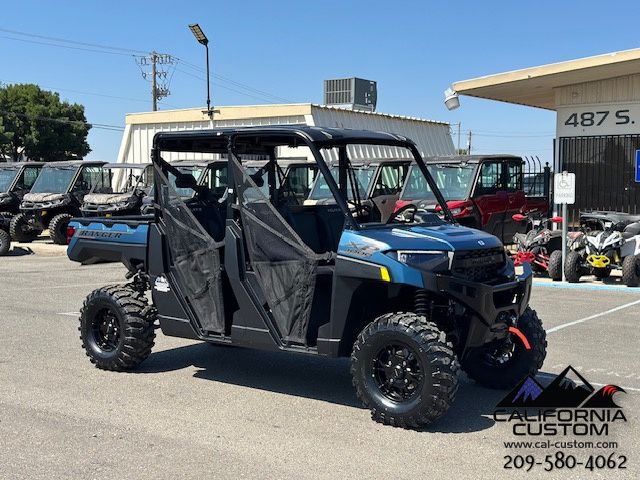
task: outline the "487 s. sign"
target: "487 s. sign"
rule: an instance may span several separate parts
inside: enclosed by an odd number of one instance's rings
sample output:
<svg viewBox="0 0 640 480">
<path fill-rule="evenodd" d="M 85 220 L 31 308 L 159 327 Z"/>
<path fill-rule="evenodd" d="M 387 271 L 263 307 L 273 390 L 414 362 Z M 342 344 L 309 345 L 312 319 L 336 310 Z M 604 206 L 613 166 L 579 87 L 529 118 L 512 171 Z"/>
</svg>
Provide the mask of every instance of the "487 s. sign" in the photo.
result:
<svg viewBox="0 0 640 480">
<path fill-rule="evenodd" d="M 562 107 L 557 109 L 557 137 L 565 137 L 633 134 L 640 133 L 640 104 L 602 104 Z"/>
</svg>

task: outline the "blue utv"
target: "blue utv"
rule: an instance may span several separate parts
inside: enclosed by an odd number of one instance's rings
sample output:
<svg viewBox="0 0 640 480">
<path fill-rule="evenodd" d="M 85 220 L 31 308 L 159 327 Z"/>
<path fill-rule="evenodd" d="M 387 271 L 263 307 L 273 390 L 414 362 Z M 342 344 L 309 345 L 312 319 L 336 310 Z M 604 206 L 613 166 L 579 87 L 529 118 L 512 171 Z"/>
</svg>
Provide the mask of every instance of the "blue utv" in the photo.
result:
<svg viewBox="0 0 640 480">
<path fill-rule="evenodd" d="M 483 386 L 509 389 L 527 375 L 535 375 L 546 356 L 545 330 L 535 312 L 528 307 L 532 276 L 528 265 L 519 276 L 497 237 L 456 224 L 413 142 L 401 136 L 385 133 L 314 127 L 285 126 L 157 133 L 152 152 L 156 206 L 153 219 L 79 219 L 71 222 L 70 259 L 82 262 L 97 258 L 120 259 L 130 271 L 128 284 L 101 288 L 90 294 L 82 307 L 79 329 L 84 350 L 98 368 L 121 371 L 135 368 L 151 354 L 157 322 L 164 334 L 222 344 L 333 357 L 350 356 L 353 382 L 358 396 L 377 422 L 414 429 L 442 417 L 455 399 L 460 369 Z M 369 194 L 360 190 L 351 165 L 361 155 L 382 150 L 415 161 L 442 208 L 442 217 L 409 204 L 385 221 Z M 278 181 L 278 153 L 284 152 L 314 160 L 336 203 L 309 205 Z M 227 160 L 227 189 L 222 198 L 163 159 L 182 155 L 217 155 Z M 245 167 L 247 161 L 265 159 L 268 189 L 256 183 Z M 199 201 L 195 212 L 175 190 L 192 189 Z M 338 163 L 338 175 L 330 173 L 327 161 Z"/>
</svg>

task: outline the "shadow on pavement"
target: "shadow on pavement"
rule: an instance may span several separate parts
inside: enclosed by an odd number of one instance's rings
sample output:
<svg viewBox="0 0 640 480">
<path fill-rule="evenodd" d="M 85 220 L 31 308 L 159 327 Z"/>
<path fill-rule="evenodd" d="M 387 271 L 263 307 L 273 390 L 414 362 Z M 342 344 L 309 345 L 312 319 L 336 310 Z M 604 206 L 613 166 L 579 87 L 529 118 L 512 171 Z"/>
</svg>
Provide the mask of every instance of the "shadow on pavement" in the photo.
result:
<svg viewBox="0 0 640 480">
<path fill-rule="evenodd" d="M 15 246 L 5 255 L 8 256 L 18 257 L 20 256 L 33 255 L 34 253 L 32 249 L 28 247 Z"/>
<path fill-rule="evenodd" d="M 154 353 L 134 372 L 140 374 L 149 374 L 173 371 L 194 366 L 200 369 L 193 375 L 197 378 L 318 400 L 356 408 L 363 408 L 356 396 L 352 385 L 348 359 L 331 359 L 284 352 L 272 352 L 235 347 L 217 346 L 200 343 Z M 479 431 L 491 428 L 495 423 L 492 416 L 495 405 L 506 395 L 507 391 L 489 390 L 471 382 L 463 375 L 455 402 L 446 415 L 434 424 L 424 428 L 423 432 L 460 433 Z"/>
</svg>

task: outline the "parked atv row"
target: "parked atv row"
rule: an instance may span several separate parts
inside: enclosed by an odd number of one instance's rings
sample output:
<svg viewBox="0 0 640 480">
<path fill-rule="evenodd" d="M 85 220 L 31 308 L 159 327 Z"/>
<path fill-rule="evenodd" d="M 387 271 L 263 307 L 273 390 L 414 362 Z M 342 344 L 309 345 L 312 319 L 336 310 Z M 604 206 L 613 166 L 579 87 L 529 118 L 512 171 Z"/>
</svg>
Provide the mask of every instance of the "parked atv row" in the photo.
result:
<svg viewBox="0 0 640 480">
<path fill-rule="evenodd" d="M 515 234 L 514 240 L 518 250 L 512 255 L 515 265 L 530 264 L 534 272 L 541 274 L 546 272 L 551 280 L 560 280 L 564 269 L 565 279 L 571 283 L 578 283 L 583 276 L 592 275 L 599 279 L 608 278 L 614 269 L 622 272 L 622 282 L 629 287 L 640 286 L 640 216 L 616 212 L 582 212 L 580 216 L 580 229 L 568 233 L 566 261 L 562 262 L 562 230 L 553 230 L 553 224 L 560 224 L 563 220 L 559 217 L 549 217 L 533 214 L 528 216 L 517 214 L 512 217 L 515 221 L 528 223 L 527 234 Z"/>
</svg>

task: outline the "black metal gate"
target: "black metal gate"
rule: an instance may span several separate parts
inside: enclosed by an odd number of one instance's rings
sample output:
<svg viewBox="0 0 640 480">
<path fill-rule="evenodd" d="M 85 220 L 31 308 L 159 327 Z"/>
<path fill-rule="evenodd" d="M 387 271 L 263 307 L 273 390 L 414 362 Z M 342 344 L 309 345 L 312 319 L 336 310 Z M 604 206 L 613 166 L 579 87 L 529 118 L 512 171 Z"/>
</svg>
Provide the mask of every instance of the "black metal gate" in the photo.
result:
<svg viewBox="0 0 640 480">
<path fill-rule="evenodd" d="M 559 145 L 560 172 L 565 170 L 576 174 L 576 203 L 569 207 L 569 220 L 572 225 L 578 222 L 579 210 L 613 210 L 637 214 L 640 197 L 640 189 L 635 182 L 635 151 L 640 149 L 640 135 L 622 135 L 620 136 L 571 137 L 560 138 Z"/>
</svg>

